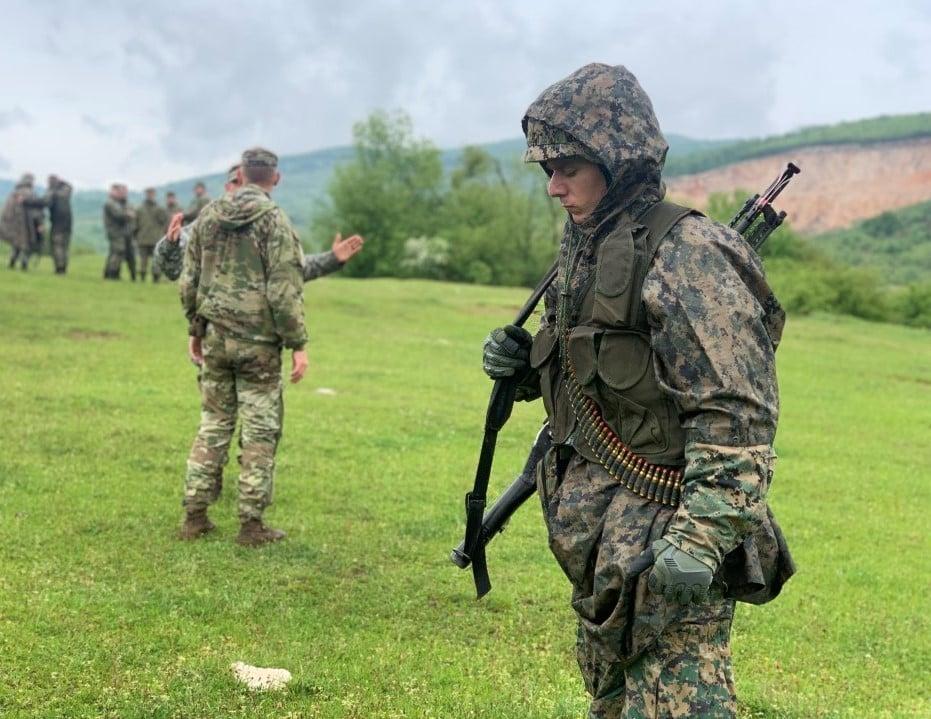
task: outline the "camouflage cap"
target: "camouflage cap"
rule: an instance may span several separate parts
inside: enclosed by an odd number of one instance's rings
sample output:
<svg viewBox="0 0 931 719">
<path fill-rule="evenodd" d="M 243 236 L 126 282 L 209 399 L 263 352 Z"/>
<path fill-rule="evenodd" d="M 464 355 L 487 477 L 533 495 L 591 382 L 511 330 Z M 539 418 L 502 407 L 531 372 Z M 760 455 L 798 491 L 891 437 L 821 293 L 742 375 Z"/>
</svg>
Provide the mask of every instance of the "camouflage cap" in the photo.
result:
<svg viewBox="0 0 931 719">
<path fill-rule="evenodd" d="M 24 173 L 21 177 L 17 184 L 20 186 L 26 186 L 33 185 L 35 180 L 33 173 Z"/>
<path fill-rule="evenodd" d="M 528 163 L 537 162 L 544 162 L 548 160 L 580 156 L 596 164 L 601 164 L 596 153 L 565 131 L 534 118 L 528 118 L 526 130 L 527 148 L 523 156 L 524 161 Z"/>
<path fill-rule="evenodd" d="M 232 183 L 237 181 L 238 176 L 238 172 L 241 167 L 241 163 L 236 163 L 229 168 L 227 172 L 226 181 L 228 183 Z"/>
<path fill-rule="evenodd" d="M 259 147 L 248 149 L 242 153 L 242 167 L 258 167 L 277 168 L 278 164 L 278 157 L 272 151 Z"/>
</svg>

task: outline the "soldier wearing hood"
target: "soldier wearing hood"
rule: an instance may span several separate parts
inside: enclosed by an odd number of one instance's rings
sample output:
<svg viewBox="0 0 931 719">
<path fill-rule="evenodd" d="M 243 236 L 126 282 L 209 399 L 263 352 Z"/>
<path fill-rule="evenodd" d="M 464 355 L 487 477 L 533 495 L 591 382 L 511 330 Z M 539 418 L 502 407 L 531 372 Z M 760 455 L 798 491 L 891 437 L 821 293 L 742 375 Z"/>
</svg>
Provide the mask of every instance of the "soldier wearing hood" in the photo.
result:
<svg viewBox="0 0 931 719">
<path fill-rule="evenodd" d="M 183 214 L 177 213 L 171 217 L 171 222 L 165 235 L 159 239 L 155 247 L 153 264 L 171 280 L 175 280 L 182 274 L 183 252 L 193 227 L 197 221 L 188 225 L 183 225 Z M 302 271 L 304 282 L 308 282 L 340 270 L 345 264 L 362 249 L 365 239 L 356 234 L 344 239 L 339 232 L 334 238 L 331 250 L 305 256 Z M 234 193 L 241 186 L 238 174 L 240 166 L 237 162 L 228 171 L 224 191 L 226 195 Z"/>
<path fill-rule="evenodd" d="M 207 206 L 196 222 L 186 247 L 180 286 L 182 303 L 190 326 L 190 355 L 201 367 L 202 416 L 199 429 L 188 459 L 184 503 L 186 515 L 179 537 L 192 540 L 214 529 L 206 514 L 224 465 L 238 416 L 241 421 L 239 499 L 240 532 L 237 541 L 249 547 L 282 539 L 285 533 L 262 523 L 263 512 L 271 502 L 276 450 L 281 433 L 282 414 L 281 346 L 292 350 L 291 382 L 300 382 L 307 368 L 306 342 L 301 273 L 303 253 L 296 234 L 285 215 L 268 195 L 278 182 L 277 157 L 268 150 L 256 148 L 243 153 L 239 176 L 243 187 Z"/>
<path fill-rule="evenodd" d="M 10 244 L 12 249 L 9 266 L 12 270 L 19 261 L 22 270 L 27 271 L 31 254 L 40 250 L 39 244 L 43 221 L 43 213 L 41 205 L 37 200 L 34 190 L 34 175 L 27 173 L 22 176 L 6 200 L 0 216 L 0 239 Z"/>
<path fill-rule="evenodd" d="M 513 325 L 493 331 L 485 343 L 484 366 L 491 378 L 517 377 L 519 399 L 543 398 L 554 445 L 538 469 L 538 483 L 551 549 L 573 586 L 572 605 L 578 617 L 578 660 L 591 699 L 590 718 L 731 717 L 736 709 L 728 643 L 735 599 L 761 603 L 773 598 L 794 569 L 780 531 L 767 508 L 766 495 L 772 476 L 778 401 L 774 355 L 785 317 L 767 283 L 759 259 L 739 234 L 691 210 L 664 202 L 661 176 L 667 148 L 648 97 L 627 68 L 591 63 L 545 90 L 525 113 L 526 161 L 539 163 L 550 178 L 548 191 L 568 212 L 558 263 L 557 279 L 546 295 L 544 315 L 536 337 Z"/>
</svg>

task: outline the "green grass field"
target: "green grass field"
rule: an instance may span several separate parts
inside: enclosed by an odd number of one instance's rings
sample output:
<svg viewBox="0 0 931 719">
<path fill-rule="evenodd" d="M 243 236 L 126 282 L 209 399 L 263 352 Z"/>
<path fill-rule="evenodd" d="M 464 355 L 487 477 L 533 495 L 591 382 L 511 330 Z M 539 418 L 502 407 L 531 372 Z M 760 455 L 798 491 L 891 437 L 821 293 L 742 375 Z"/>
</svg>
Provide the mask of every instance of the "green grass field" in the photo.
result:
<svg viewBox="0 0 931 719">
<path fill-rule="evenodd" d="M 538 504 L 530 502 L 491 547 L 492 594 L 476 603 L 469 576 L 446 561 L 463 530 L 462 496 L 471 483 L 489 384 L 480 370 L 480 345 L 488 329 L 511 318 L 526 290 L 397 281 L 326 279 L 307 286 L 311 368 L 303 384 L 285 389 L 286 415 L 271 523 L 290 532 L 286 542 L 254 551 L 235 545 L 235 457 L 228 468 L 225 495 L 211 513 L 219 531 L 196 544 L 176 541 L 185 458 L 199 421 L 195 372 L 185 357 L 185 329 L 175 287 L 100 282 L 101 257 L 81 256 L 66 278 L 52 276 L 47 257 L 37 273 L 0 271 L 0 427 L 0 717 L 284 717 L 582 718 L 588 703 L 573 659 L 574 629 L 567 582 L 548 553 Z M 778 359 L 784 411 L 776 444 L 780 459 L 771 499 L 801 569 L 776 602 L 764 607 L 740 606 L 732 640 L 742 717 L 931 717 L 928 512 L 931 459 L 931 333 L 834 317 L 791 318 Z M 507 484 L 521 463 L 543 412 L 536 405 L 519 407 L 501 438 L 492 494 Z M 254 695 L 235 684 L 228 667 L 234 661 L 289 668 L 295 679 L 283 693 Z"/>
</svg>

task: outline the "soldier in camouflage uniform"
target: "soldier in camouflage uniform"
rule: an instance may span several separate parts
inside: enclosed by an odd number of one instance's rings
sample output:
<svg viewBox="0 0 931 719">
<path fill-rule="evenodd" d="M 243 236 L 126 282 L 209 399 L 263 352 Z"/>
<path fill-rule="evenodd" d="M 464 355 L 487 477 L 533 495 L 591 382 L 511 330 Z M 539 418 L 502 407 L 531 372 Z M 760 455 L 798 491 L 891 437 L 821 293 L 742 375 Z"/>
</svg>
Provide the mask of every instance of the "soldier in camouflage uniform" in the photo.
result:
<svg viewBox="0 0 931 719">
<path fill-rule="evenodd" d="M 794 569 L 781 534 L 765 503 L 774 461 L 772 446 L 779 411 L 774 356 L 785 317 L 767 282 L 759 259 L 739 234 L 690 210 L 663 202 L 661 175 L 667 147 L 647 96 L 627 69 L 592 63 L 546 89 L 522 119 L 528 145 L 525 160 L 539 163 L 550 177 L 548 190 L 568 211 L 555 282 L 547 294 L 541 327 L 535 338 L 513 325 L 493 331 L 485 343 L 485 370 L 492 378 L 517 377 L 519 399 L 543 397 L 554 445 L 538 468 L 538 490 L 544 509 L 550 547 L 573 586 L 572 605 L 578 617 L 578 661 L 591 698 L 591 719 L 644 719 L 648 717 L 733 717 L 735 709 L 729 642 L 735 599 L 761 603 L 774 597 Z M 611 436 L 615 454 L 601 451 Z"/>
<path fill-rule="evenodd" d="M 12 250 L 9 265 L 10 270 L 19 262 L 23 271 L 28 269 L 30 256 L 41 249 L 39 245 L 44 217 L 41 200 L 34 195 L 34 175 L 26 173 L 19 180 L 5 202 L 0 219 L 0 239 L 11 244 Z"/>
<path fill-rule="evenodd" d="M 339 270 L 362 249 L 365 239 L 358 235 L 353 235 L 345 239 L 338 233 L 334 239 L 331 250 L 305 256 L 302 271 L 304 282 L 308 282 Z M 169 279 L 174 280 L 180 276 L 182 269 L 183 253 L 193 225 L 182 226 L 183 218 L 172 217 L 172 222 L 168 233 L 159 240 L 155 248 L 154 265 L 160 268 Z M 240 166 L 236 163 L 228 172 L 224 190 L 227 195 L 235 191 L 239 186 L 238 171 Z"/>
<path fill-rule="evenodd" d="M 165 231 L 168 224 L 168 215 L 166 210 L 157 204 L 155 188 L 146 188 L 144 202 L 136 209 L 135 228 L 135 240 L 139 255 L 140 263 L 139 267 L 141 280 L 145 282 L 149 260 L 153 255 L 156 244 Z M 154 282 L 158 282 L 161 276 L 160 265 L 152 259 L 152 276 Z"/>
<path fill-rule="evenodd" d="M 301 269 L 304 258 L 298 238 L 286 216 L 268 196 L 279 179 L 275 154 L 257 147 L 243 153 L 240 175 L 244 187 L 210 205 L 194 226 L 185 253 L 180 284 L 182 304 L 190 324 L 190 355 L 203 366 L 201 380 L 202 410 L 200 427 L 188 459 L 184 505 L 187 514 L 179 535 L 185 539 L 194 539 L 215 528 L 206 516 L 218 473 L 222 471 L 238 417 L 241 421 L 239 499 L 240 532 L 236 541 L 249 547 L 281 539 L 285 534 L 262 523 L 262 514 L 272 500 L 275 453 L 281 433 L 282 413 L 281 346 L 292 350 L 292 382 L 300 381 L 307 367 Z"/>
<path fill-rule="evenodd" d="M 165 192 L 165 207 L 169 217 L 170 217 L 179 212 L 183 212 L 183 209 L 177 199 L 176 194 L 172 191 Z"/>
<path fill-rule="evenodd" d="M 203 182 L 197 182 L 194 187 L 194 197 L 187 209 L 184 213 L 183 218 L 185 224 L 189 224 L 195 221 L 201 212 L 212 200 L 207 193 L 206 188 Z"/>
<path fill-rule="evenodd" d="M 51 227 L 50 234 L 51 251 L 54 263 L 54 270 L 56 274 L 66 274 L 72 228 L 72 221 L 71 200 L 72 188 L 70 184 L 62 180 L 53 174 L 48 176 L 48 186 L 44 196 L 25 200 L 24 205 L 33 210 L 38 210 L 40 215 L 43 209 L 48 208 Z"/>
<path fill-rule="evenodd" d="M 127 262 L 132 280 L 136 280 L 135 255 L 133 246 L 135 215 L 134 209 L 128 204 L 128 190 L 125 185 L 116 183 L 111 186 L 110 192 L 103 208 L 103 221 L 109 245 L 109 251 L 104 271 L 104 279 L 120 279 L 120 272 L 123 261 Z"/>
</svg>

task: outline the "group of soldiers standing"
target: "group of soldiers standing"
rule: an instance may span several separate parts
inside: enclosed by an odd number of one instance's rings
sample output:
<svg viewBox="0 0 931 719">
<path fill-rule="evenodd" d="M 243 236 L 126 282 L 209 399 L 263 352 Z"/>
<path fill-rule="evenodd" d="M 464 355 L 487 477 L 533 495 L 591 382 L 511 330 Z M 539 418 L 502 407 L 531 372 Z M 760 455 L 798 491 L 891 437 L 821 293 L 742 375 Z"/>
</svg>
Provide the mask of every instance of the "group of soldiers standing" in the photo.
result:
<svg viewBox="0 0 931 719">
<path fill-rule="evenodd" d="M 54 174 L 48 176 L 46 192 L 40 196 L 36 192 L 34 175 L 26 173 L 19 180 L 5 202 L 0 219 L 0 240 L 12 245 L 9 268 L 14 269 L 18 264 L 23 271 L 29 268 L 30 258 L 41 253 L 45 235 L 45 209 L 49 211 L 51 252 L 56 274 L 64 274 L 67 268 L 72 228 L 71 196 L 72 186 Z"/>
<path fill-rule="evenodd" d="M 120 279 L 122 264 L 126 263 L 131 279 L 136 282 L 138 272 L 141 281 L 145 281 L 151 260 L 152 281 L 158 282 L 162 274 L 160 264 L 154 260 L 155 247 L 165 233 L 171 217 L 181 212 L 184 224 L 193 222 L 210 200 L 203 182 L 197 182 L 194 188 L 194 197 L 186 210 L 181 209 L 174 192 L 166 192 L 164 206 L 159 205 L 154 187 L 145 189 L 143 202 L 135 208 L 128 203 L 128 186 L 117 183 L 112 185 L 103 209 L 103 220 L 109 246 L 109 250 L 103 274 L 104 279 Z"/>
</svg>

